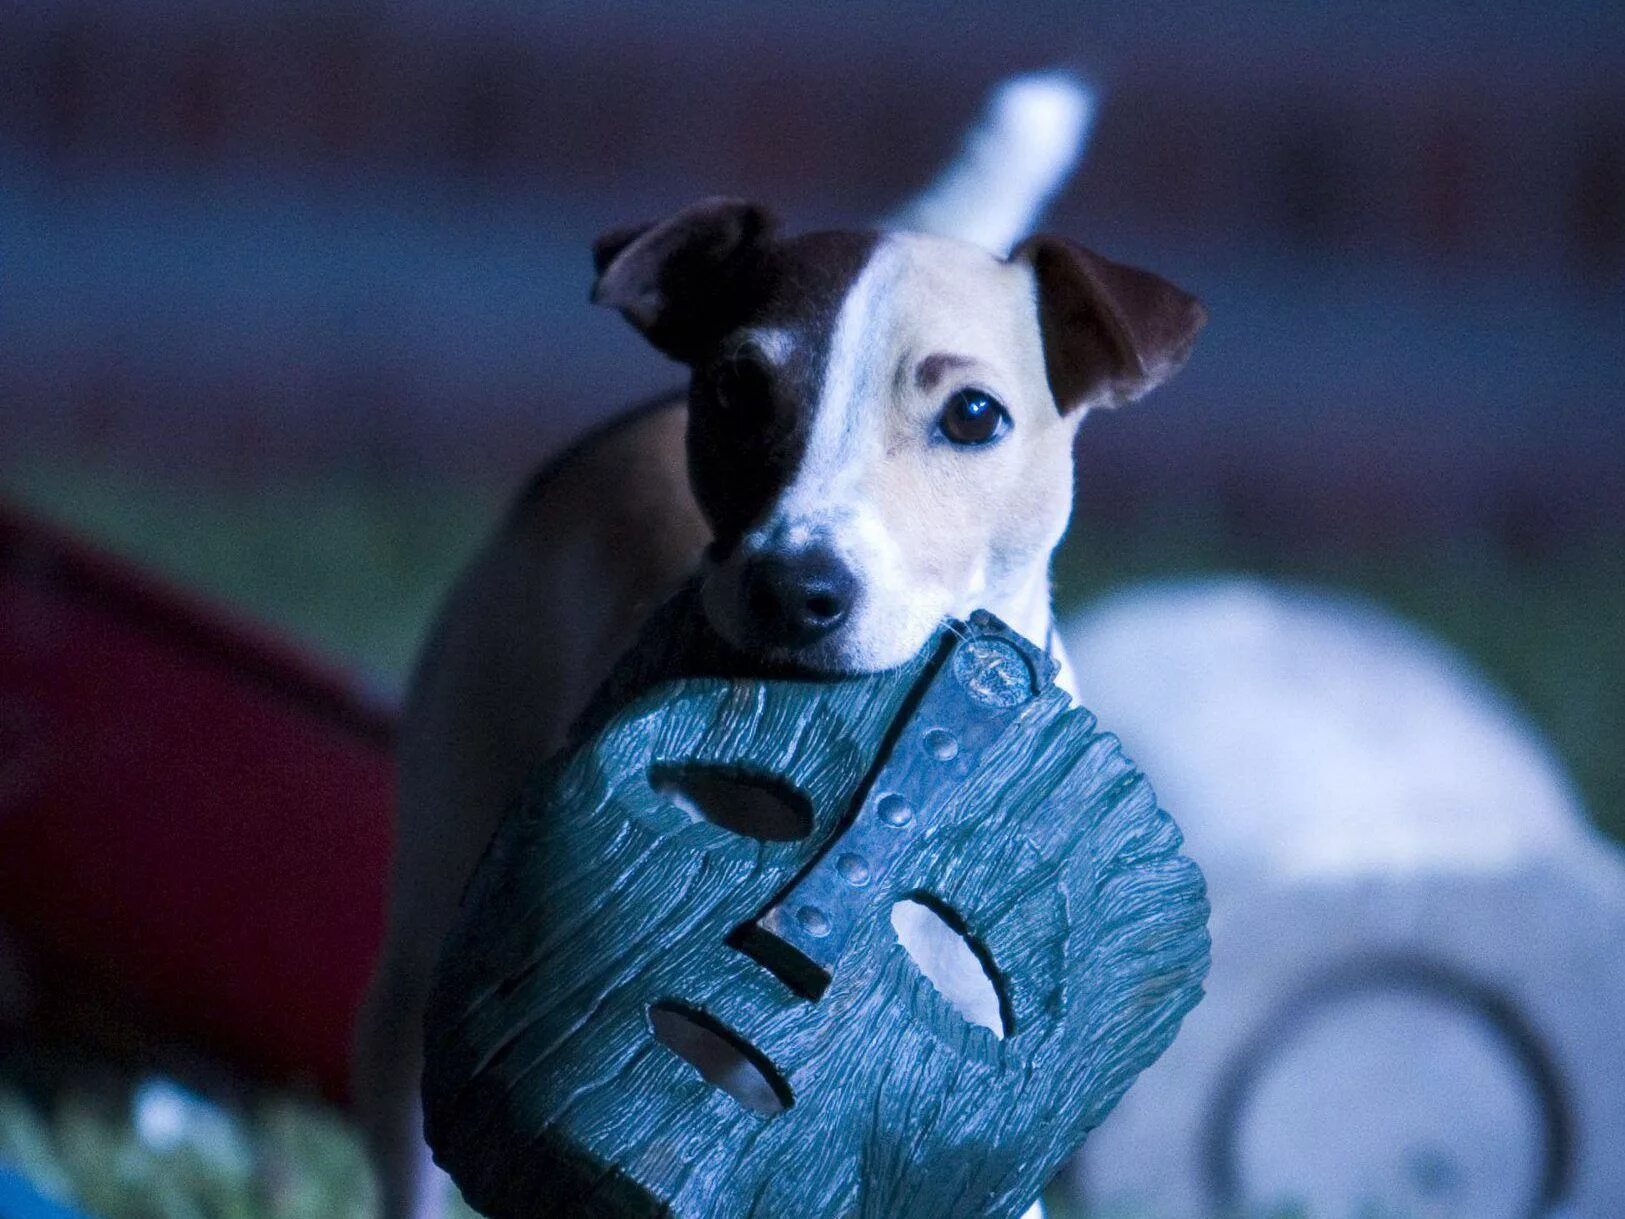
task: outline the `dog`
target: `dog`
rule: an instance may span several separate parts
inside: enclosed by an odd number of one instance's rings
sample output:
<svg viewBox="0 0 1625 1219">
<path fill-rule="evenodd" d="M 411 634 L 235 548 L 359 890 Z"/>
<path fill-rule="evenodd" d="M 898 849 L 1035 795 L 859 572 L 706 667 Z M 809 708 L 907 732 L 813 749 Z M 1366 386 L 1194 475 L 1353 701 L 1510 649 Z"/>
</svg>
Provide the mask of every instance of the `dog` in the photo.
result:
<svg viewBox="0 0 1625 1219">
<path fill-rule="evenodd" d="M 595 244 L 593 301 L 619 311 L 655 347 L 690 370 L 687 391 L 646 404 L 587 437 L 533 480 L 449 596 L 415 670 L 399 738 L 399 820 L 388 938 L 359 1026 L 356 1093 L 380 1176 L 385 1219 L 432 1216 L 443 1184 L 425 1156 L 418 1105 L 422 1013 L 432 967 L 466 880 L 528 769 L 564 743 L 569 726 L 652 609 L 685 580 L 697 577 L 707 625 L 739 653 L 813 674 L 873 672 L 908 660 L 946 617 L 985 607 L 1034 641 L 1052 643 L 1049 565 L 1072 511 L 1074 437 L 1085 414 L 1140 398 L 1183 365 L 1205 314 L 1195 299 L 1166 281 L 1056 237 L 1021 238 L 1075 159 L 1089 116 L 1089 96 L 1071 81 L 1047 76 L 1006 85 L 955 166 L 886 229 L 784 235 L 762 207 L 734 199 L 706 198 L 662 220 L 609 232 Z"/>
</svg>

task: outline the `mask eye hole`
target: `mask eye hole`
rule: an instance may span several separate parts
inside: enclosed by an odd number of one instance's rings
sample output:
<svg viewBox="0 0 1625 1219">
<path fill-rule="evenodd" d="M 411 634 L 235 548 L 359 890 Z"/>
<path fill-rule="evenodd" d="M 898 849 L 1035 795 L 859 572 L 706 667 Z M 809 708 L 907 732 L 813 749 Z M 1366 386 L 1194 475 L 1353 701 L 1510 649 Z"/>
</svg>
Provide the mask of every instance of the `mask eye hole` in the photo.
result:
<svg viewBox="0 0 1625 1219">
<path fill-rule="evenodd" d="M 652 788 L 692 820 L 708 822 L 732 833 L 766 842 L 785 842 L 803 839 L 813 831 L 813 809 L 805 796 L 780 780 L 723 767 L 698 764 L 658 764 L 650 769 L 649 778 Z"/>
<path fill-rule="evenodd" d="M 997 1040 L 1010 1035 L 1012 1023 L 1008 996 L 985 948 L 970 938 L 957 914 L 925 895 L 917 894 L 893 904 L 890 919 L 897 938 L 917 968 L 962 1018 L 991 1032 Z"/>
</svg>

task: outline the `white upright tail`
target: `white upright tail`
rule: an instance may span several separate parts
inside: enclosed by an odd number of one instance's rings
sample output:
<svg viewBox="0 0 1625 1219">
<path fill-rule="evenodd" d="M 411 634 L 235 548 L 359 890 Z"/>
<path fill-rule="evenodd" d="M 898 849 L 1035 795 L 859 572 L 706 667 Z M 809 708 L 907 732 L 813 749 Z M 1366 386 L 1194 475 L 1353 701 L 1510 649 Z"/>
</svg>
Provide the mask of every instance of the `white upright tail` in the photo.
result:
<svg viewBox="0 0 1625 1219">
<path fill-rule="evenodd" d="M 1056 70 L 1011 77 L 994 89 L 978 122 L 970 130 L 958 155 L 921 194 L 910 200 L 884 222 L 884 226 L 967 240 L 1002 256 L 1033 229 L 1045 208 L 1078 164 L 1092 129 L 1096 108 L 1096 94 L 1071 72 Z"/>
</svg>

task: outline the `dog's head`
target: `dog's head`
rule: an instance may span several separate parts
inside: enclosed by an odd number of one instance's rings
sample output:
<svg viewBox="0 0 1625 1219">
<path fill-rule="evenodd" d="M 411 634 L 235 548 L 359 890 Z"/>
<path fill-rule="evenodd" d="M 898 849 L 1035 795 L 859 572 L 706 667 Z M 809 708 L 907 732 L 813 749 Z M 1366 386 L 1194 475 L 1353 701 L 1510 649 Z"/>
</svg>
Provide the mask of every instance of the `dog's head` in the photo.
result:
<svg viewBox="0 0 1625 1219">
<path fill-rule="evenodd" d="M 984 607 L 1020 623 L 1020 606 L 1047 593 L 1048 556 L 1064 533 L 1073 498 L 1072 443 L 1086 409 L 1130 402 L 1181 367 L 1205 315 L 1197 301 L 1153 274 L 1116 264 L 1060 238 L 1034 237 L 1004 260 L 963 242 L 911 234 L 834 232 L 779 238 L 763 209 L 733 200 L 709 198 L 657 223 L 608 233 L 595 245 L 596 301 L 619 309 L 656 347 L 692 368 L 687 459 L 695 496 L 715 532 L 704 575 L 703 604 L 720 636 L 752 654 L 824 671 L 868 671 L 900 663 L 916 652 L 942 618 Z"/>
</svg>

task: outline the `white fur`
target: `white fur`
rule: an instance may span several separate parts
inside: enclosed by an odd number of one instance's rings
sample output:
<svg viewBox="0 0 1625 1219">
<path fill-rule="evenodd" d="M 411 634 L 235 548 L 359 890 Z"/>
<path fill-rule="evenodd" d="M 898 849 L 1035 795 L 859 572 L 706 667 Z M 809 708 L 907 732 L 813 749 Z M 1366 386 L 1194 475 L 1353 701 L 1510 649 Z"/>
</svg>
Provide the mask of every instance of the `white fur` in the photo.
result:
<svg viewBox="0 0 1625 1219">
<path fill-rule="evenodd" d="M 835 664 L 852 669 L 872 668 L 891 662 L 896 638 L 924 640 L 941 616 L 941 610 L 922 601 L 904 580 L 897 545 L 885 527 L 865 477 L 883 457 L 886 400 L 892 388 L 884 338 L 897 310 L 895 295 L 902 269 L 896 246 L 882 242 L 844 300 L 833 331 L 819 402 L 815 406 L 810 444 L 795 477 L 766 526 L 746 542 L 769 546 L 775 536 L 825 536 L 857 576 L 862 593 Z"/>
<path fill-rule="evenodd" d="M 813 522 L 854 511 L 862 506 L 855 500 L 865 461 L 875 447 L 874 427 L 867 425 L 865 408 L 882 400 L 887 388 L 875 361 L 877 337 L 890 320 L 889 296 L 898 275 L 895 252 L 883 242 L 847 293 L 834 326 L 819 399 L 814 409 L 810 439 L 795 479 L 782 498 L 769 527 L 788 521 Z"/>
<path fill-rule="evenodd" d="M 1095 93 L 1069 72 L 1051 71 L 1013 77 L 994 91 L 978 123 L 971 129 L 958 156 L 927 189 L 889 218 L 887 227 L 960 238 L 1002 255 L 1033 230 L 1038 218 L 1078 163 L 1092 128 L 1096 109 Z"/>
</svg>

